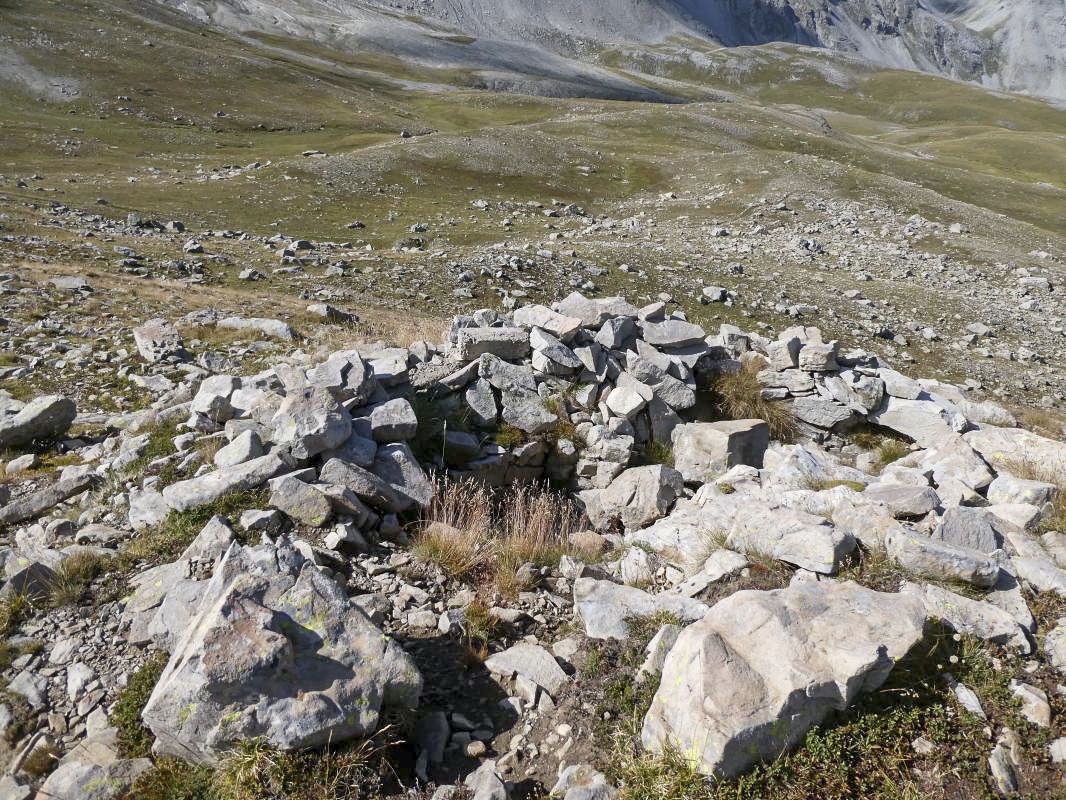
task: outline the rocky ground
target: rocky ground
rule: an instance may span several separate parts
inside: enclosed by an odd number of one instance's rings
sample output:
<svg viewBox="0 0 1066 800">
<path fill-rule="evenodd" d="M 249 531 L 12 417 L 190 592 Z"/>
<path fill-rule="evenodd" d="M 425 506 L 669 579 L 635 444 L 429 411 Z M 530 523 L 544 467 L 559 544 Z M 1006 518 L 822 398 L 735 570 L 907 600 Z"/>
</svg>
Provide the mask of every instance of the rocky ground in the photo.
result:
<svg viewBox="0 0 1066 800">
<path fill-rule="evenodd" d="M 19 798 L 513 797 L 620 798 L 1057 796 L 1063 788 L 1066 645 L 1066 447 L 1058 403 L 1055 261 L 1016 276 L 1017 313 L 929 319 L 883 295 L 901 284 L 872 274 L 893 255 L 939 292 L 952 291 L 953 260 L 921 258 L 912 241 L 965 239 L 968 233 L 872 211 L 831 204 L 757 203 L 748 216 L 703 230 L 700 258 L 723 264 L 719 287 L 678 265 L 643 263 L 635 248 L 623 265 L 582 255 L 678 234 L 683 200 L 665 196 L 615 221 L 564 204 L 510 209 L 474 202 L 479 221 L 535 214 L 553 227 L 544 244 L 433 254 L 411 239 L 389 254 L 356 245 L 183 230 L 180 224 L 49 211 L 41 240 L 10 236 L 4 298 L 7 362 L 0 405 L 3 666 L 7 796 Z M 391 302 L 415 307 L 444 270 L 455 273 L 438 309 L 495 303 L 450 321 L 360 304 L 360 284 L 382 290 L 381 270 L 398 289 Z M 808 292 L 767 290 L 755 255 L 788 252 L 825 280 Z M 936 359 L 942 375 L 964 362 L 970 382 L 907 377 Z M 971 280 L 974 309 L 993 306 L 992 288 Z M 631 277 L 655 288 L 627 296 L 607 296 Z M 804 325 L 816 313 L 842 334 Z"/>
</svg>

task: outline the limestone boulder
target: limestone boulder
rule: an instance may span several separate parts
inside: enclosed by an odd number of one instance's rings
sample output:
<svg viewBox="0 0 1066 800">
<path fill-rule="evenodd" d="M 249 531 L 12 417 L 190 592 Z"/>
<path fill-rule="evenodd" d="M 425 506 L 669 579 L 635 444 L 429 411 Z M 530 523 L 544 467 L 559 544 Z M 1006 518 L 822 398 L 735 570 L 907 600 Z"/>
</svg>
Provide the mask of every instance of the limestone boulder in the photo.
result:
<svg viewBox="0 0 1066 800">
<path fill-rule="evenodd" d="M 702 483 L 719 476 L 733 466 L 742 465 L 762 468 L 764 455 L 769 444 L 769 427 L 763 420 L 747 420 L 682 424 L 675 427 L 672 433 L 674 465 L 687 482 Z"/>
<path fill-rule="evenodd" d="M 66 432 L 74 420 L 77 412 L 73 401 L 66 397 L 55 395 L 39 397 L 24 405 L 15 413 L 0 416 L 0 449 L 20 447 L 35 441 L 57 438 Z"/>
<path fill-rule="evenodd" d="M 142 713 L 142 720 L 156 737 L 154 752 L 209 766 L 237 742 L 256 738 L 285 751 L 318 747 L 374 732 L 383 706 L 411 707 L 417 703 L 422 680 L 410 657 L 372 622 L 359 605 L 349 600 L 338 586 L 291 546 L 244 548 L 234 544 L 216 567 L 197 612 L 178 642 Z"/>
<path fill-rule="evenodd" d="M 683 478 L 678 471 L 663 465 L 653 465 L 628 469 L 619 474 L 604 490 L 585 491 L 581 494 L 589 518 L 595 527 L 604 528 L 617 521 L 627 528 L 642 528 L 664 516 L 684 489 Z"/>
<path fill-rule="evenodd" d="M 779 591 L 739 591 L 716 604 L 702 620 L 684 629 L 665 661 L 660 685 L 642 727 L 642 744 L 656 753 L 673 746 L 704 774 L 731 778 L 758 762 L 772 760 L 801 741 L 805 734 L 833 711 L 845 710 L 861 693 L 879 688 L 897 661 L 922 639 L 925 611 L 920 600 L 910 595 L 878 593 L 851 582 L 799 582 Z"/>
</svg>

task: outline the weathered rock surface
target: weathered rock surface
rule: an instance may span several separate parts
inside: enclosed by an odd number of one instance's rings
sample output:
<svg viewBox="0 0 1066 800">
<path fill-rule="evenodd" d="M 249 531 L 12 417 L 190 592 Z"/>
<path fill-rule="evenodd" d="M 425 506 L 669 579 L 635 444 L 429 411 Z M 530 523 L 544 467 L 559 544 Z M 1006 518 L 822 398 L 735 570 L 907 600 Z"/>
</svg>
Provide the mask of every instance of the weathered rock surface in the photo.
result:
<svg viewBox="0 0 1066 800">
<path fill-rule="evenodd" d="M 664 664 L 661 684 L 643 724 L 642 743 L 655 752 L 674 745 L 705 775 L 735 776 L 758 761 L 772 759 L 799 742 L 809 729 L 835 710 L 845 709 L 862 693 L 882 685 L 897 660 L 921 639 L 926 615 L 920 600 L 909 595 L 878 593 L 851 583 L 800 583 L 772 592 L 741 591 L 717 603 L 703 619 L 683 630 Z"/>
<path fill-rule="evenodd" d="M 408 656 L 370 621 L 360 607 L 350 601 L 337 586 L 291 548 L 267 546 L 249 549 L 233 546 L 216 569 L 196 615 L 179 641 L 141 716 L 156 738 L 154 752 L 212 765 L 224 751 L 238 741 L 260 737 L 273 746 L 286 750 L 314 747 L 374 732 L 382 705 L 400 706 L 417 704 L 422 679 Z"/>
</svg>

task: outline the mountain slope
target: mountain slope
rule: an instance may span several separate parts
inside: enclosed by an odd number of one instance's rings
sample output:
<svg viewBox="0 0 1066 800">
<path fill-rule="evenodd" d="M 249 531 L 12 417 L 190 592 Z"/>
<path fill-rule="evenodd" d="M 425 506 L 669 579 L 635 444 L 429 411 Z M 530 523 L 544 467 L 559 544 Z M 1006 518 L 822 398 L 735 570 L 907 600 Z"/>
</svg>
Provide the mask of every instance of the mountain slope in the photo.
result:
<svg viewBox="0 0 1066 800">
<path fill-rule="evenodd" d="M 239 31 L 278 32 L 348 49 L 378 50 L 419 63 L 478 71 L 471 84 L 551 95 L 582 95 L 652 99 L 635 84 L 589 65 L 601 45 L 656 44 L 675 37 L 693 37 L 729 47 L 781 42 L 827 48 L 873 65 L 918 70 L 998 88 L 1066 100 L 1066 6 L 1059 0 L 855 0 L 583 0 L 433 0 L 404 4 L 380 0 L 158 0 L 202 21 Z"/>
</svg>

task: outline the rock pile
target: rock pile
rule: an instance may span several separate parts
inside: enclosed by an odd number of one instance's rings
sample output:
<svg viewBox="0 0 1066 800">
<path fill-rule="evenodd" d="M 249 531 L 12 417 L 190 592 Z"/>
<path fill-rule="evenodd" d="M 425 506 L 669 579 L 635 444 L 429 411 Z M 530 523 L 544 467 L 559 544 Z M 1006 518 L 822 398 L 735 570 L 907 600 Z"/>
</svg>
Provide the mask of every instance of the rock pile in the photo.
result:
<svg viewBox="0 0 1066 800">
<path fill-rule="evenodd" d="M 67 755 L 46 786 L 51 796 L 72 796 L 87 781 L 107 781 L 117 796 L 147 763 L 116 756 L 103 711 L 121 687 L 117 678 L 148 645 L 170 655 L 142 715 L 158 753 L 210 765 L 237 742 L 258 737 L 281 750 L 307 749 L 374 732 L 385 707 L 413 708 L 433 687 L 415 657 L 414 632 L 463 633 L 477 593 L 442 574 L 422 580 L 408 575 L 407 526 L 435 502 L 434 475 L 498 486 L 547 480 L 574 493 L 594 530 L 579 535 L 606 555 L 594 565 L 567 554 L 553 567 L 523 566 L 531 588 L 488 612 L 526 635 L 488 654 L 483 667 L 509 695 L 495 711 L 549 717 L 567 694 L 582 638 L 566 636 L 547 649 L 538 638 L 573 614 L 587 639 L 625 641 L 635 618 L 672 614 L 653 640 L 640 675 L 662 679 L 643 726 L 642 743 L 653 751 L 676 745 L 706 774 L 732 776 L 795 745 L 812 726 L 880 684 L 932 621 L 1028 655 L 1036 650 L 1038 630 L 1026 599 L 1045 591 L 1066 595 L 1066 542 L 1061 531 L 1037 536 L 1066 480 L 1066 444 L 1018 429 L 1009 411 L 972 400 L 951 384 L 907 378 L 867 351 L 844 351 L 813 328 L 791 327 L 772 340 L 725 324 L 713 335 L 659 303 L 637 309 L 620 298 L 591 299 L 575 293 L 549 307 L 529 304 L 504 317 L 490 309 L 455 318 L 442 343 L 417 342 L 407 348 L 345 349 L 316 360 L 301 351 L 250 377 L 221 373 L 191 378 L 146 411 L 123 416 L 123 431 L 96 442 L 70 443 L 83 463 L 65 467 L 58 480 L 3 502 L 0 522 L 19 527 L 1 552 L 6 593 L 43 595 L 74 556 L 108 558 L 138 536 L 242 494 L 253 498 L 237 517 L 212 516 L 178 558 L 131 574 L 129 596 L 106 605 L 107 639 L 84 630 L 39 654 L 18 657 L 8 687 L 54 724 Z M 453 709 L 425 713 L 414 737 L 422 776 L 449 752 L 486 757 L 500 721 Z M 707 421 L 707 387 L 740 370 L 756 375 L 758 400 L 785 403 L 796 419 L 798 441 L 775 441 L 761 419 Z M 0 407 L 0 441 L 6 448 L 63 435 L 75 417 L 73 403 L 54 397 Z M 504 776 L 533 745 L 517 737 L 465 779 L 475 797 L 506 797 Z M 888 593 L 834 578 L 859 549 L 888 561 L 910 579 Z M 782 562 L 794 571 L 783 589 L 742 591 L 710 604 L 715 588 L 748 571 L 756 558 Z M 182 342 L 163 319 L 138 331 L 138 350 L 146 361 L 182 357 Z M 580 764 L 560 772 L 565 797 L 606 796 L 604 775 Z M 862 449 L 849 436 L 859 428 L 895 434 L 898 459 Z M 143 463 L 156 426 L 172 424 L 171 452 Z M 1061 627 L 1041 633 L 1056 667 L 1066 664 Z M 568 723 L 555 736 L 560 769 L 576 736 Z M 1018 684 L 1037 719 L 1045 712 L 1039 688 Z M 94 762 L 84 754 L 94 747 L 111 755 Z"/>
</svg>

